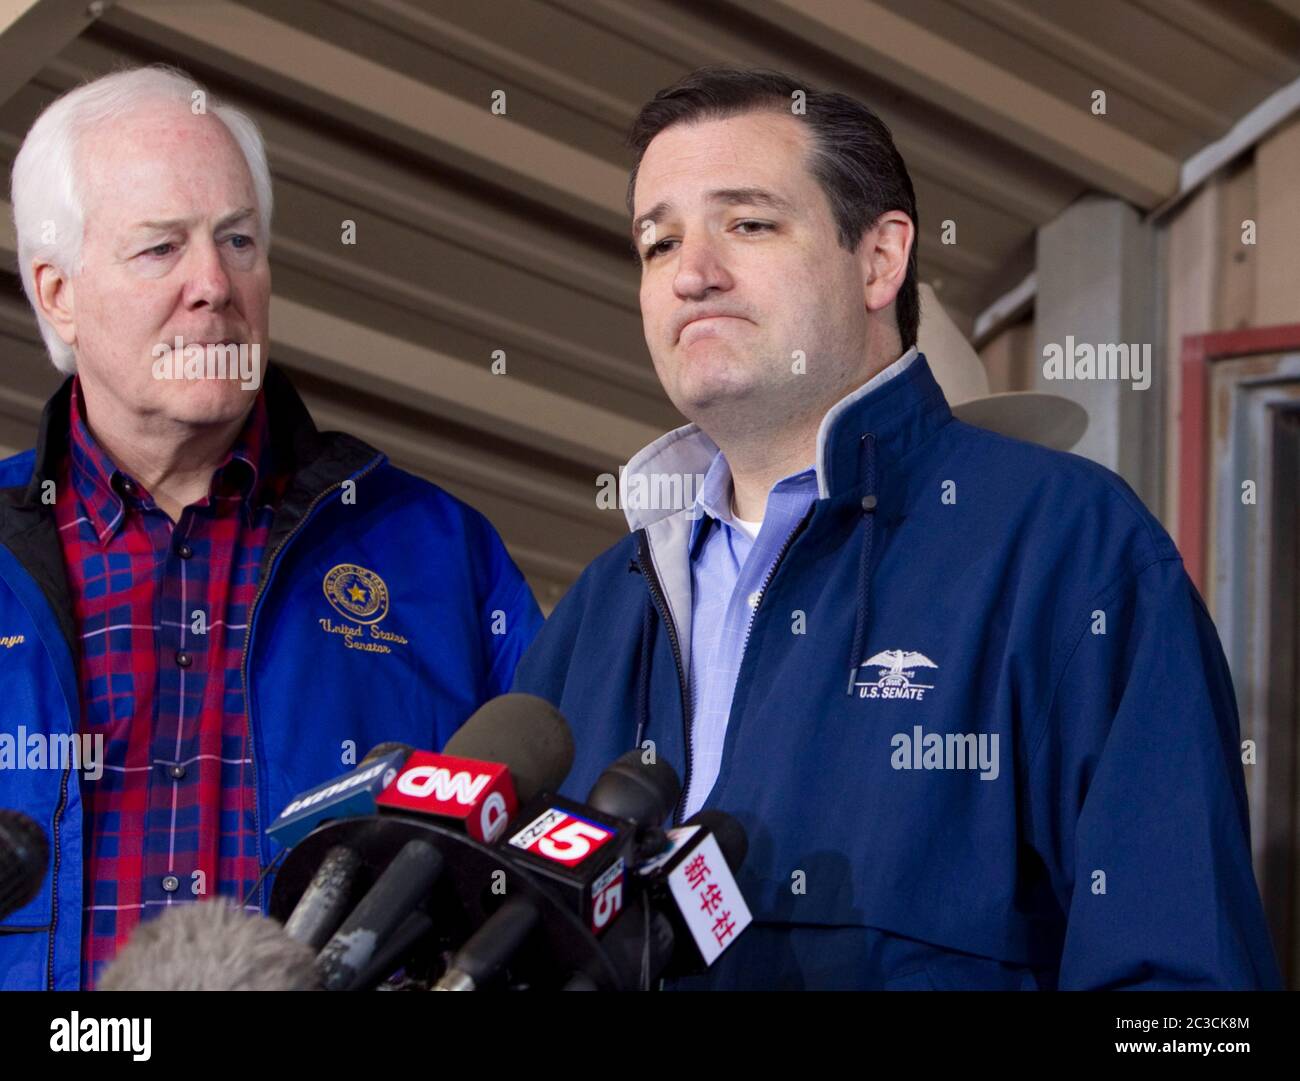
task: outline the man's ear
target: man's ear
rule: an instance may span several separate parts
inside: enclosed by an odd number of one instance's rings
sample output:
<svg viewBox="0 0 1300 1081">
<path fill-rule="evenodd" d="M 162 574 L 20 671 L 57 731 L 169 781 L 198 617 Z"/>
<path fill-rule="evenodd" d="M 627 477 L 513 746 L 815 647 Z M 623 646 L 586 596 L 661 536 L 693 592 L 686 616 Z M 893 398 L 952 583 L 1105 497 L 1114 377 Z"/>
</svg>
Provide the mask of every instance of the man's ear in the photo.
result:
<svg viewBox="0 0 1300 1081">
<path fill-rule="evenodd" d="M 35 299 L 41 315 L 56 331 L 65 344 L 71 347 L 76 343 L 76 327 L 73 282 L 53 263 L 43 262 L 33 265 Z"/>
<path fill-rule="evenodd" d="M 906 278 L 909 256 L 915 241 L 915 225 L 909 216 L 901 211 L 891 210 L 883 213 L 863 236 L 857 251 L 863 282 L 865 306 L 870 313 L 880 311 L 892 303 Z"/>
</svg>

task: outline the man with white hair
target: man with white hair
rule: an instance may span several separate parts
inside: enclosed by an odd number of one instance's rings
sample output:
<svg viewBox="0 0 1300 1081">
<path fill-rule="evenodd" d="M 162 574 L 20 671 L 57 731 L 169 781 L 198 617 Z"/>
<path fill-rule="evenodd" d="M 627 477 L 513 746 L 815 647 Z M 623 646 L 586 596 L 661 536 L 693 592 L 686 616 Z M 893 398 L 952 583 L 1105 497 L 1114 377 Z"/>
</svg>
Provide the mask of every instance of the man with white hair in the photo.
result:
<svg viewBox="0 0 1300 1081">
<path fill-rule="evenodd" d="M 43 890 L 0 924 L 0 988 L 87 988 L 142 917 L 170 905 L 220 893 L 264 911 L 271 850 L 264 826 L 296 793 L 348 768 L 381 740 L 438 748 L 479 704 L 509 687 L 516 662 L 541 623 L 534 597 L 486 518 L 436 487 L 393 467 L 381 452 L 344 433 L 319 432 L 284 374 L 265 360 L 269 334 L 271 182 L 262 140 L 253 122 L 174 69 L 151 67 L 113 73 L 61 96 L 33 124 L 14 163 L 12 191 L 21 277 L 52 359 L 69 376 L 44 409 L 36 448 L 0 464 L 0 632 L 5 640 L 5 695 L 0 704 L 0 805 L 22 809 L 48 830 L 51 856 Z M 101 747 L 100 779 L 42 750 L 73 733 Z"/>
</svg>

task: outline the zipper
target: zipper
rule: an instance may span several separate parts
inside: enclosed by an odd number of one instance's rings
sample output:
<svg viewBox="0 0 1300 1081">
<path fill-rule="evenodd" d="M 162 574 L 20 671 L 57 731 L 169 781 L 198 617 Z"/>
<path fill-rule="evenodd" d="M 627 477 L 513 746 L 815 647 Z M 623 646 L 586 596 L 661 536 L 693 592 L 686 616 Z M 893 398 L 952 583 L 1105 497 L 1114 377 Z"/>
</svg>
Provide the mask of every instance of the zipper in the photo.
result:
<svg viewBox="0 0 1300 1081">
<path fill-rule="evenodd" d="M 683 710 L 684 751 L 686 764 L 683 784 L 673 814 L 674 825 L 681 825 L 681 814 L 690 785 L 692 764 L 690 734 L 692 713 L 689 690 L 677 632 L 661 586 L 648 555 L 649 549 L 648 536 L 638 546 L 637 561 L 651 594 L 652 600 L 667 631 L 677 671 Z"/>
<path fill-rule="evenodd" d="M 757 599 L 751 607 L 751 614 L 748 621 L 741 651 L 742 663 L 758 608 L 769 585 L 786 554 L 794 542 L 804 530 L 812 515 L 814 509 L 811 505 L 803 517 L 787 537 L 768 570 L 757 592 Z"/>
<path fill-rule="evenodd" d="M 248 660 L 258 606 L 272 577 L 275 564 L 280 554 L 297 533 L 307 524 L 317 506 L 349 480 L 358 481 L 375 470 L 385 457 L 380 453 L 363 470 L 324 489 L 313 499 L 300 519 L 278 544 L 266 564 L 266 574 L 259 583 L 249 610 L 248 629 L 241 655 L 241 680 L 245 700 L 246 728 L 254 791 L 254 802 L 253 806 L 255 835 L 258 839 L 259 863 L 260 869 L 263 839 L 261 831 L 258 810 L 259 799 L 255 748 L 253 738 L 253 701 L 249 692 L 248 671 Z M 257 884 L 258 908 L 264 911 L 265 874 L 263 872 Z"/>
<path fill-rule="evenodd" d="M 55 812 L 52 831 L 53 853 L 51 882 L 52 890 L 52 915 L 50 927 L 47 960 L 47 990 L 54 991 L 54 963 L 55 943 L 58 918 L 58 880 L 61 860 L 60 839 L 60 820 L 67 803 L 68 781 L 71 770 L 70 765 L 63 773 L 61 784 L 60 799 Z"/>
</svg>

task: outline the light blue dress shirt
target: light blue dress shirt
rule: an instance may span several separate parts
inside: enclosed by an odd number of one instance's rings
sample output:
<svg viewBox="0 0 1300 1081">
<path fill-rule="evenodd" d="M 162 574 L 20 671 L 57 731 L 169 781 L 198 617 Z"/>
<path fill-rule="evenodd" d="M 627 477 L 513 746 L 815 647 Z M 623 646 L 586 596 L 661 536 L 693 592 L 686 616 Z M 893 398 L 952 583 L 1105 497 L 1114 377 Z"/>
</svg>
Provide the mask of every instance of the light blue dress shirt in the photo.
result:
<svg viewBox="0 0 1300 1081">
<path fill-rule="evenodd" d="M 690 538 L 692 588 L 689 681 L 692 700 L 691 767 L 683 818 L 688 818 L 700 809 L 717 780 L 736 681 L 743 656 L 753 612 L 784 545 L 819 496 L 817 467 L 812 466 L 779 480 L 770 490 L 758 535 L 752 541 L 732 513 L 733 474 L 721 450 L 711 462 L 697 496 Z M 916 354 L 910 350 L 853 394 L 869 391 L 905 369 Z"/>
</svg>

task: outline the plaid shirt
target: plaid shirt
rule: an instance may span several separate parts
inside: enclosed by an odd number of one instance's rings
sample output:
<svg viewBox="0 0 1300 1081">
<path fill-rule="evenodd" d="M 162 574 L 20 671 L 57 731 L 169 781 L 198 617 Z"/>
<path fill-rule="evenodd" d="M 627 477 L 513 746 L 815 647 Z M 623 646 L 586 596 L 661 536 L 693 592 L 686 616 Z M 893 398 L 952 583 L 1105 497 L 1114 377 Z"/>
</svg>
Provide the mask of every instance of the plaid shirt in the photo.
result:
<svg viewBox="0 0 1300 1081">
<path fill-rule="evenodd" d="M 81 731 L 102 736 L 104 771 L 99 781 L 82 780 L 85 821 L 86 917 L 83 921 L 82 986 L 88 990 L 146 912 L 214 893 L 242 899 L 259 875 L 254 788 L 241 662 L 258 572 L 273 516 L 288 478 L 272 476 L 266 397 L 260 391 L 240 435 L 214 474 L 208 496 L 185 508 L 174 524 L 137 481 L 120 471 L 94 440 L 83 419 L 79 380 L 73 379 L 69 451 L 59 469 L 58 490 L 74 497 L 55 500 L 55 509 L 80 644 Z"/>
</svg>

